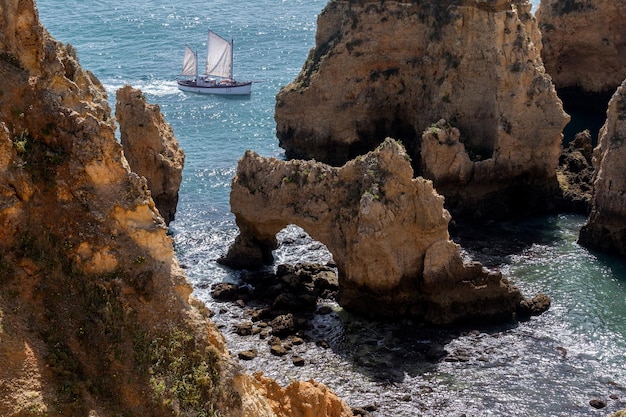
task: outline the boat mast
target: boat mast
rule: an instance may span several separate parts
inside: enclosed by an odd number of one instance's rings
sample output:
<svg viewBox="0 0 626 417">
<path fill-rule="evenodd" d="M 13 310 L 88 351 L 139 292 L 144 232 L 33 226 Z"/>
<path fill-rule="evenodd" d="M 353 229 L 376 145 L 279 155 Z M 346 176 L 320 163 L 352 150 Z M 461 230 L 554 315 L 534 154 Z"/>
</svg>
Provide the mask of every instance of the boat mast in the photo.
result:
<svg viewBox="0 0 626 417">
<path fill-rule="evenodd" d="M 233 80 L 234 82 L 233 73 L 234 55 L 234 41 L 231 37 L 231 43 L 230 64 L 229 79 Z"/>
</svg>

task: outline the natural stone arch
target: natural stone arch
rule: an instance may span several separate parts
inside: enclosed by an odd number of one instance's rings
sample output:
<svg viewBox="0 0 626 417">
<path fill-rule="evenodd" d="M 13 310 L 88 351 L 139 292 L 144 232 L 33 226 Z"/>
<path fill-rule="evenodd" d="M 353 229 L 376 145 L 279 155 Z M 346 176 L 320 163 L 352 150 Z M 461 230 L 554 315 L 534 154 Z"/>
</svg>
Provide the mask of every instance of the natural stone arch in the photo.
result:
<svg viewBox="0 0 626 417">
<path fill-rule="evenodd" d="M 221 262 L 230 266 L 252 268 L 273 261 L 272 252 L 277 246 L 276 234 L 289 224 L 295 224 L 303 228 L 312 238 L 325 244 L 333 256 L 339 275 L 339 303 L 346 308 L 366 314 L 391 316 L 412 315 L 429 322 L 445 323 L 474 318 L 510 318 L 518 309 L 523 298 L 520 292 L 498 273 L 489 273 L 478 263 L 464 264 L 460 254 L 460 247 L 451 241 L 447 229 L 450 215 L 443 207 L 443 198 L 434 191 L 431 181 L 419 177 L 414 179 L 409 159 L 401 145 L 394 140 L 388 139 L 375 150 L 338 168 L 313 161 L 266 159 L 248 150 L 240 161 L 231 194 L 231 207 L 241 232 Z"/>
<path fill-rule="evenodd" d="M 291 264 L 306 263 L 325 264 L 334 268 L 334 259 L 332 255 L 325 244 L 313 238 L 302 228 L 294 224 L 290 224 L 279 232 L 276 237 L 278 241 L 278 248 L 273 251 L 274 262 L 278 264 Z"/>
</svg>

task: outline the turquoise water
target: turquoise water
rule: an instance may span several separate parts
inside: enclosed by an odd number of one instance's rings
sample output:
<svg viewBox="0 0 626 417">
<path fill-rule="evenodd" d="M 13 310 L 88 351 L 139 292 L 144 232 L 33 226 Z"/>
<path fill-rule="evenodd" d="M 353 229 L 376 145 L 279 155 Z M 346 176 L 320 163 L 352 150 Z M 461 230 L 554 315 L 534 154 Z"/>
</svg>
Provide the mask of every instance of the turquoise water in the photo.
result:
<svg viewBox="0 0 626 417">
<path fill-rule="evenodd" d="M 430 341 L 412 324 L 367 322 L 340 311 L 318 321 L 312 335 L 330 341 L 331 350 L 310 346 L 300 353 L 311 365 L 295 369 L 288 360 L 265 355 L 241 365 L 251 371 L 262 370 L 284 383 L 294 379 L 317 379 L 335 390 L 353 406 L 376 404 L 375 416 L 459 415 L 478 416 L 601 416 L 626 405 L 626 371 L 623 364 L 626 347 L 626 262 L 592 254 L 575 243 L 583 217 L 562 215 L 500 226 L 484 244 L 468 248 L 478 259 L 496 247 L 502 255 L 494 262 L 527 294 L 546 292 L 553 298 L 553 306 L 546 314 L 515 326 L 462 333 L 446 339 L 442 347 L 450 353 L 465 352 L 463 361 L 429 363 L 411 359 L 416 349 Z M 249 148 L 265 156 L 283 157 L 275 137 L 274 100 L 279 88 L 295 78 L 314 43 L 316 16 L 326 4 L 326 0 L 244 0 L 230 4 L 223 0 L 174 2 L 141 0 L 122 4 L 114 1 L 39 0 L 40 18 L 53 36 L 76 47 L 82 66 L 92 71 L 105 84 L 113 107 L 115 90 L 127 83 L 143 90 L 150 102 L 158 103 L 187 155 L 177 216 L 171 227 L 179 257 L 195 287 L 198 296 L 214 307 L 206 288 L 213 282 L 237 279 L 237 275 L 214 262 L 225 251 L 237 232 L 227 201 L 238 158 Z M 177 90 L 174 79 L 180 70 L 185 43 L 197 50 L 202 60 L 207 28 L 235 41 L 235 78 L 256 80 L 250 98 L 230 98 L 182 94 Z M 280 262 L 327 260 L 329 255 L 316 243 L 308 240 L 292 228 L 285 233 L 299 244 L 284 247 L 276 253 Z M 220 304 L 215 320 L 222 326 L 232 352 L 258 344 L 258 339 L 239 337 L 230 331 L 233 322 L 242 319 L 241 310 Z M 590 408 L 587 402 L 593 398 L 607 399 L 608 407 L 600 412 Z"/>
</svg>

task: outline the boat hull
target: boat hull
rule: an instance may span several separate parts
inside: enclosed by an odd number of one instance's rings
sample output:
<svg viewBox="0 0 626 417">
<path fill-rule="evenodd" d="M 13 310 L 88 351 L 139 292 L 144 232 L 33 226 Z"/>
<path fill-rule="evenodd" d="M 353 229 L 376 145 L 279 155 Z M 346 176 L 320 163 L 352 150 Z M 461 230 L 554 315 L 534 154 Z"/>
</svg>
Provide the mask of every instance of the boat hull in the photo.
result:
<svg viewBox="0 0 626 417">
<path fill-rule="evenodd" d="M 182 80 L 177 80 L 178 88 L 182 91 L 203 94 L 226 95 L 251 95 L 251 90 L 252 82 L 239 82 L 227 85 L 209 85 L 211 86 L 197 85 L 195 82 Z"/>
</svg>

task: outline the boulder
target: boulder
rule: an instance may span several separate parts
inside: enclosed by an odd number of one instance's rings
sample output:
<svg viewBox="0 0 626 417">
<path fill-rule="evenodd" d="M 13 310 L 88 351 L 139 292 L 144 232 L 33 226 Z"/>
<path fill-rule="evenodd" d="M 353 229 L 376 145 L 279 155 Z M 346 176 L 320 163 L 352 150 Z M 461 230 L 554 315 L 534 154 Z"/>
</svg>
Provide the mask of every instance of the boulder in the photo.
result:
<svg viewBox="0 0 626 417">
<path fill-rule="evenodd" d="M 127 85 L 117 91 L 116 116 L 120 126 L 120 136 L 125 156 L 132 170 L 141 176 L 146 178 L 148 188 L 159 212 L 167 224 L 174 220 L 185 157 L 184 153 L 180 147 L 171 127 L 163 118 L 158 105 L 148 103 L 141 91 Z"/>
<path fill-rule="evenodd" d="M 460 247 L 451 241 L 448 234 L 449 212 L 443 208 L 443 198 L 435 192 L 431 181 L 420 177 L 414 178 L 409 158 L 402 145 L 389 138 L 375 150 L 338 168 L 314 161 L 282 161 L 272 158 L 264 158 L 248 150 L 239 163 L 237 173 L 232 183 L 231 206 L 241 233 L 220 262 L 235 267 L 262 266 L 277 246 L 276 234 L 289 224 L 299 225 L 314 238 L 326 245 L 332 254 L 338 270 L 339 303 L 346 308 L 367 315 L 379 317 L 413 316 L 430 323 L 449 323 L 474 320 L 511 319 L 517 311 L 523 298 L 519 290 L 497 272 L 488 272 L 478 263 L 464 261 L 460 253 Z M 256 256 L 240 258 L 239 245 L 255 248 Z"/>
<path fill-rule="evenodd" d="M 433 180 L 438 191 L 445 196 L 447 206 L 456 215 L 501 217 L 531 209 L 545 210 L 545 202 L 557 189 L 555 176 L 563 130 L 568 121 L 550 78 L 545 72 L 540 55 L 541 36 L 527 0 L 448 0 L 432 2 L 331 1 L 318 17 L 316 44 L 297 78 L 277 94 L 275 115 L 278 139 L 288 158 L 311 158 L 336 166 L 376 148 L 387 136 L 402 141 L 412 159 L 415 173 Z M 458 129 L 461 146 L 454 146 L 458 164 L 440 169 L 452 169 L 444 182 L 430 175 L 420 164 L 424 150 L 423 133 L 442 118 Z M 448 143 L 428 149 L 449 155 Z"/>
<path fill-rule="evenodd" d="M 614 94 L 609 104 L 606 122 L 600 132 L 599 145 L 594 149 L 593 163 L 595 168 L 594 185 L 591 212 L 585 224 L 580 231 L 579 242 L 585 246 L 626 256 L 626 177 L 624 173 L 626 169 L 626 81 L 624 81 Z"/>
</svg>

